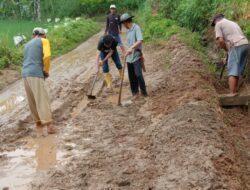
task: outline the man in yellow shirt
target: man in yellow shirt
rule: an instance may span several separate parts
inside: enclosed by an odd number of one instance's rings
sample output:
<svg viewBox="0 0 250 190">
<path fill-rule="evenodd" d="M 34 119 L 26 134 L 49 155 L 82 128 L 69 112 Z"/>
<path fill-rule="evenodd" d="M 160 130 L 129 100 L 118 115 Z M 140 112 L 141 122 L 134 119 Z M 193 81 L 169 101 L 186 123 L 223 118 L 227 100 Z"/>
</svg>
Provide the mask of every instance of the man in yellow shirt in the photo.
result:
<svg viewBox="0 0 250 190">
<path fill-rule="evenodd" d="M 50 61 L 51 55 L 50 44 L 48 39 L 46 39 L 46 35 L 44 29 L 40 28 L 35 28 L 33 31 L 33 39 L 28 42 L 25 46 L 24 53 L 24 58 L 22 70 L 22 75 L 29 105 L 31 112 L 33 118 L 36 123 L 37 127 L 47 127 L 48 133 L 51 134 L 57 132 L 52 123 L 53 122 L 52 115 L 50 107 L 50 103 L 47 91 L 44 84 L 45 78 L 49 77 Z"/>
</svg>

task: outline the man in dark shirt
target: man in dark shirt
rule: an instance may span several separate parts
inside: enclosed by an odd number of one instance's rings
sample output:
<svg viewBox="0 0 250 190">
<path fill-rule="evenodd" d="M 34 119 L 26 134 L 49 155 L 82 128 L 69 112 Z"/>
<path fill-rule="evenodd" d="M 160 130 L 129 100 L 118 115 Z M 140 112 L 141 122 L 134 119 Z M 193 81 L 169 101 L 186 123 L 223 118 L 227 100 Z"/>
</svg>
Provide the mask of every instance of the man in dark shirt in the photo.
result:
<svg viewBox="0 0 250 190">
<path fill-rule="evenodd" d="M 115 38 L 114 38 L 110 35 L 106 35 L 102 37 L 101 37 L 100 41 L 99 41 L 97 49 L 98 49 L 97 62 L 98 65 L 103 67 L 103 71 L 105 75 L 105 79 L 107 86 L 107 87 L 110 91 L 112 88 L 112 78 L 110 72 L 109 74 L 109 70 L 108 59 L 112 57 L 113 60 L 118 70 L 119 70 L 120 76 L 122 76 L 122 66 L 119 55 L 117 51 L 117 47 L 118 43 Z"/>
<path fill-rule="evenodd" d="M 121 49 L 123 54 L 125 54 L 125 49 L 122 42 L 120 35 L 122 30 L 122 26 L 120 22 L 120 15 L 117 14 L 117 10 L 115 5 L 111 5 L 110 8 L 110 13 L 107 17 L 105 33 L 105 35 L 109 34 L 113 36 L 116 40 L 118 43 L 118 45 Z"/>
</svg>

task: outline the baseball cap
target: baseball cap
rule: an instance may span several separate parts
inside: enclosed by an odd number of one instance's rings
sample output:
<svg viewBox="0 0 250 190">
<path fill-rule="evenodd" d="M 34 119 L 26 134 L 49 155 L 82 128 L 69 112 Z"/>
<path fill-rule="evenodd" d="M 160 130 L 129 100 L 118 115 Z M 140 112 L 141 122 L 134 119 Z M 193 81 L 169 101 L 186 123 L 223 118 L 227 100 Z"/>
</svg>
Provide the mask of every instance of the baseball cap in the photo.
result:
<svg viewBox="0 0 250 190">
<path fill-rule="evenodd" d="M 120 23 L 122 23 L 128 20 L 129 19 L 133 18 L 135 17 L 128 14 L 129 13 L 125 13 L 121 16 L 120 21 Z"/>
<path fill-rule="evenodd" d="M 211 26 L 215 26 L 215 21 L 218 19 L 226 17 L 223 15 L 225 14 L 220 13 L 218 14 L 217 14 L 213 17 L 212 21 Z"/>
<path fill-rule="evenodd" d="M 110 9 L 116 9 L 116 5 L 112 4 L 111 6 L 110 4 Z"/>
<path fill-rule="evenodd" d="M 45 35 L 46 33 L 46 32 L 43 28 L 39 27 L 37 27 L 33 29 L 33 35 Z"/>
</svg>

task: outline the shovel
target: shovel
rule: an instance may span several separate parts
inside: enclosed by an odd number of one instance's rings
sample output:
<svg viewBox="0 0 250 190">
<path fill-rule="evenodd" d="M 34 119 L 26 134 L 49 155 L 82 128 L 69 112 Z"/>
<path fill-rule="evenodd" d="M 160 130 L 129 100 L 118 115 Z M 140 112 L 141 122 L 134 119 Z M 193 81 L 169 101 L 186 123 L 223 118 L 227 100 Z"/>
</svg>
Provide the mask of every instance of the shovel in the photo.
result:
<svg viewBox="0 0 250 190">
<path fill-rule="evenodd" d="M 96 96 L 92 95 L 93 90 L 96 83 L 98 77 L 98 73 L 97 72 L 90 91 L 90 94 L 87 95 L 88 99 L 92 99 L 92 100 L 96 99 Z"/>
<path fill-rule="evenodd" d="M 122 105 L 121 102 L 122 90 L 123 86 L 124 76 L 126 65 L 126 56 L 124 59 L 124 65 L 122 71 L 122 76 L 121 81 L 119 94 L 118 101 L 118 106 L 121 106 Z"/>
</svg>

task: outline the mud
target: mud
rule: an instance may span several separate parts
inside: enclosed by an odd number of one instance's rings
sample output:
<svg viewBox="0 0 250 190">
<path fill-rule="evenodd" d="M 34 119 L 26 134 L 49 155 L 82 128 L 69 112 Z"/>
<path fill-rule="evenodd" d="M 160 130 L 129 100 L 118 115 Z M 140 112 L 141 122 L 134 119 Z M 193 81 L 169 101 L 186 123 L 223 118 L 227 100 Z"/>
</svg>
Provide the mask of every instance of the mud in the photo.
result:
<svg viewBox="0 0 250 190">
<path fill-rule="evenodd" d="M 126 74 L 122 101 L 124 106 L 117 106 L 118 94 L 120 81 L 118 73 L 111 63 L 111 67 L 115 90 L 111 93 L 107 93 L 103 82 L 103 78 L 101 74 L 93 94 L 97 94 L 97 100 L 91 101 L 85 98 L 94 77 L 94 62 L 95 48 L 85 49 L 98 40 L 98 34 L 71 53 L 57 60 L 59 65 L 53 69 L 52 78 L 47 81 L 52 99 L 52 106 L 56 124 L 60 131 L 58 136 L 38 137 L 31 122 L 25 100 L 14 109 L 1 117 L 0 130 L 1 153 L 0 158 L 2 164 L 0 168 L 0 179 L 3 179 L 0 188 L 14 186 L 9 179 L 21 178 L 14 175 L 15 171 L 7 167 L 11 164 L 12 153 L 18 150 L 19 165 L 24 166 L 23 159 L 28 159 L 30 163 L 26 167 L 27 171 L 31 170 L 25 184 L 16 183 L 15 189 L 48 189 L 52 190 L 65 189 L 101 190 L 108 189 L 158 190 L 177 189 L 187 190 L 200 189 L 215 189 L 244 190 L 248 189 L 249 174 L 246 168 L 249 162 L 243 154 L 246 149 L 249 138 L 248 133 L 244 133 L 245 141 L 240 141 L 245 148 L 241 150 L 234 144 L 242 137 L 242 133 L 238 133 L 239 137 L 235 138 L 232 123 L 239 119 L 226 122 L 225 116 L 229 114 L 218 106 L 217 93 L 213 85 L 212 77 L 207 73 L 207 69 L 192 51 L 173 37 L 167 44 L 148 45 L 145 50 L 147 72 L 145 77 L 149 94 L 149 98 L 132 99 L 129 89 L 128 79 Z M 22 119 L 26 122 L 18 123 L 16 119 Z M 81 59 L 81 65 L 74 60 Z"/>
<path fill-rule="evenodd" d="M 18 68 L 9 68 L 7 69 L 1 70 L 0 73 L 0 91 L 7 87 L 9 85 L 15 82 L 20 79 L 20 72 L 16 69 Z"/>
<path fill-rule="evenodd" d="M 250 129 L 249 125 L 250 121 L 249 115 L 249 111 L 247 107 L 230 107 L 222 109 L 223 113 L 223 121 L 227 126 L 221 133 L 222 138 L 231 146 L 232 152 L 237 158 L 235 161 L 238 167 L 238 175 L 240 179 L 242 187 L 241 189 L 250 189 L 250 153 L 249 155 L 250 149 Z M 224 94 L 228 93 L 228 88 L 227 79 L 226 77 L 220 82 L 214 80 L 214 85 L 216 89 L 219 94 Z M 240 83 L 239 94 L 242 95 L 250 95 L 250 85 L 249 80 L 245 79 L 241 79 Z M 225 167 L 224 173 L 227 174 L 227 167 Z M 231 162 L 230 158 L 228 161 Z"/>
</svg>

